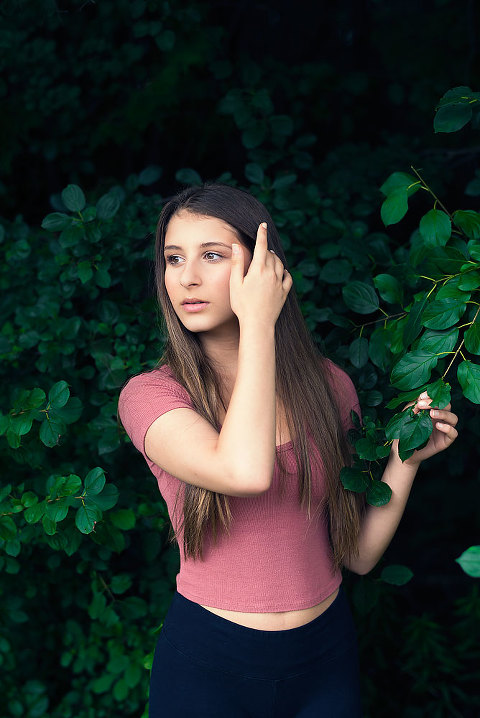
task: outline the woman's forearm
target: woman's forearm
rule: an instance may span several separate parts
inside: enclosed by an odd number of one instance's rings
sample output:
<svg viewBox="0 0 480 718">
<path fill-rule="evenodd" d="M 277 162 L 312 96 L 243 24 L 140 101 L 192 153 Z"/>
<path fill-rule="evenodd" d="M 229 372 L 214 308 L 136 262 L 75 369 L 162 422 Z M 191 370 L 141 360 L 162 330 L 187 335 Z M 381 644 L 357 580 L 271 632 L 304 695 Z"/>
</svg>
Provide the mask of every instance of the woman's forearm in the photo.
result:
<svg viewBox="0 0 480 718">
<path fill-rule="evenodd" d="M 392 451 L 382 478 L 392 489 L 391 499 L 386 505 L 379 507 L 368 506 L 362 522 L 358 544 L 358 555 L 350 560 L 345 566 L 356 573 L 365 574 L 372 570 L 380 559 L 390 543 L 397 529 L 404 512 L 411 488 L 418 469 L 418 465 L 410 465 L 401 462 L 397 455 Z"/>
<path fill-rule="evenodd" d="M 242 485 L 247 485 L 251 482 L 253 490 L 266 490 L 269 486 L 272 478 L 275 456 L 276 417 L 275 406 L 275 339 L 274 324 L 252 320 L 240 324 L 240 335 L 237 374 L 227 413 L 218 440 L 217 450 L 224 456 L 228 456 L 228 461 Z"/>
</svg>

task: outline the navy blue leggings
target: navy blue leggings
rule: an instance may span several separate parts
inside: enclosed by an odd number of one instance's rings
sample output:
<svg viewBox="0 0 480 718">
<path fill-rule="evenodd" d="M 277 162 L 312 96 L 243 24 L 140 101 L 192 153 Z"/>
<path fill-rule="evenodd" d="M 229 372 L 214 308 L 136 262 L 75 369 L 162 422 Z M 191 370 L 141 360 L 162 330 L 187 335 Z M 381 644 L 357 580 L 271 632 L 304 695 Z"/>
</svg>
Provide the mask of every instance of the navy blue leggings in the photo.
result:
<svg viewBox="0 0 480 718">
<path fill-rule="evenodd" d="M 346 597 L 341 588 L 338 596 L 327 610 L 311 622 L 296 628 L 278 631 L 263 631 L 242 626 L 214 614 L 179 594 L 175 594 L 156 645 L 150 683 L 149 718 L 361 718 L 356 634 Z"/>
</svg>

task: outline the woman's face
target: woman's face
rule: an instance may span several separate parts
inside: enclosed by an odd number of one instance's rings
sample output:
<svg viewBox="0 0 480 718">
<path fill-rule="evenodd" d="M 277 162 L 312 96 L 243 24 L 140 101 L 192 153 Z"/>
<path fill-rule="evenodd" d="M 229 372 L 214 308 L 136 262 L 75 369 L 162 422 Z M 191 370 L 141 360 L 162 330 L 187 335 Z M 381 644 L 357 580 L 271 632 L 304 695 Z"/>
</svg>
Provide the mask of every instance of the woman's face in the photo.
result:
<svg viewBox="0 0 480 718">
<path fill-rule="evenodd" d="M 226 337 L 230 334 L 238 334 L 238 321 L 231 308 L 230 301 L 229 284 L 231 267 L 232 243 L 241 243 L 245 258 L 245 272 L 253 255 L 243 244 L 235 230 L 224 221 L 216 218 L 198 215 L 184 211 L 173 216 L 169 222 L 165 237 L 164 255 L 165 259 L 165 287 L 175 312 L 184 326 L 191 331 L 200 333 L 207 332 L 213 336 Z"/>
</svg>

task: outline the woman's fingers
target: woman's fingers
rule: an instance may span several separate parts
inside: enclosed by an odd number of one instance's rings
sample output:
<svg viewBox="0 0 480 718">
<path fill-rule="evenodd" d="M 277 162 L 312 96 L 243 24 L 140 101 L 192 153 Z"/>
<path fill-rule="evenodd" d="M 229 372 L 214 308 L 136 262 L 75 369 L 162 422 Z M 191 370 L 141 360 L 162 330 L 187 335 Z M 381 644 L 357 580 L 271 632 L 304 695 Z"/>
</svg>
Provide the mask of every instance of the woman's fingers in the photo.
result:
<svg viewBox="0 0 480 718">
<path fill-rule="evenodd" d="M 267 224 L 264 222 L 259 225 L 257 232 L 256 241 L 255 245 L 252 259 L 252 263 L 258 263 L 256 262 L 264 263 L 267 258 Z"/>
<path fill-rule="evenodd" d="M 268 248 L 267 224 L 264 222 L 259 225 L 257 232 L 257 236 L 251 264 L 255 269 L 255 266 L 264 266 L 273 268 L 275 274 L 280 281 L 283 281 L 287 272 L 284 267 L 282 262 L 276 254 L 274 250 Z"/>
<path fill-rule="evenodd" d="M 236 243 L 232 243 L 231 273 L 230 274 L 230 290 L 238 288 L 242 284 L 244 276 L 244 262 L 245 260 L 243 250 L 240 244 Z"/>
<path fill-rule="evenodd" d="M 449 424 L 455 427 L 458 422 L 458 416 L 452 412 L 445 409 L 441 410 L 437 408 L 430 409 L 430 415 L 434 420 Z"/>
</svg>

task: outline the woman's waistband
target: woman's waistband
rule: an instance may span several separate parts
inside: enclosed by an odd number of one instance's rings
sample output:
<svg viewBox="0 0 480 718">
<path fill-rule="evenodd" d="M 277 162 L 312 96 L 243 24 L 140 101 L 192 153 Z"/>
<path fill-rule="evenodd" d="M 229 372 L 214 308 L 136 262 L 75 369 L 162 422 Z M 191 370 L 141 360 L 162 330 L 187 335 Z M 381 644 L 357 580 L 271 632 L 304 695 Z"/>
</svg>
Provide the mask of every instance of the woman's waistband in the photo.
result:
<svg viewBox="0 0 480 718">
<path fill-rule="evenodd" d="M 337 597 L 325 611 L 310 622 L 295 628 L 277 631 L 258 630 L 240 625 L 215 614 L 176 592 L 174 596 L 162 629 L 167 640 L 190 659 L 216 670 L 240 674 L 246 677 L 274 679 L 304 672 L 310 668 L 313 662 L 328 662 L 348 650 L 355 641 L 355 629 L 346 597 L 341 586 Z"/>
</svg>

